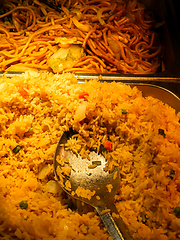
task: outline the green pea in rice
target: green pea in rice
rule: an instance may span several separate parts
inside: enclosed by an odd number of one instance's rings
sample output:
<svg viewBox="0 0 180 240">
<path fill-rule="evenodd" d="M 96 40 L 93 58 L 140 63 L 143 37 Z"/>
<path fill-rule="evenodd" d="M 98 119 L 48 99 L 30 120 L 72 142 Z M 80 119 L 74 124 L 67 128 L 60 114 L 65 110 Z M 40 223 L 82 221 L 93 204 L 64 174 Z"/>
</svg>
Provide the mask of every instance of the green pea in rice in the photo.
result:
<svg viewBox="0 0 180 240">
<path fill-rule="evenodd" d="M 55 180 L 52 163 L 56 144 L 63 131 L 67 130 L 71 127 L 79 132 L 79 136 L 84 144 L 79 144 L 77 140 L 72 143 L 78 152 L 87 155 L 89 149 L 100 151 L 107 141 L 111 142 L 111 150 L 104 151 L 105 156 L 108 161 L 119 166 L 121 178 L 119 190 L 115 198 L 115 203 L 120 215 L 130 230 L 135 239 L 148 239 L 171 240 L 180 238 L 179 228 L 180 224 L 180 218 L 174 213 L 174 209 L 180 205 L 180 114 L 176 114 L 174 109 L 152 97 L 143 98 L 141 93 L 137 88 L 119 83 L 104 83 L 94 80 L 82 84 L 78 83 L 74 75 L 70 74 L 54 75 L 45 73 L 27 72 L 25 74 L 9 79 L 5 77 L 0 78 L 0 155 L 1 159 L 0 172 L 0 239 L 38 239 L 48 240 L 52 239 L 105 240 L 110 238 L 95 210 L 72 199 L 63 192 Z M 69 201 L 74 201 L 76 208 L 72 210 L 66 206 Z M 19 205 L 22 201 L 26 201 L 29 206 L 23 210 Z M 84 92 L 88 93 L 85 99 L 78 98 Z M 12 152 L 17 146 L 21 147 L 17 153 Z M 163 135 L 159 133 L 159 129 L 163 129 Z M 169 177 L 173 170 L 174 175 Z"/>
</svg>

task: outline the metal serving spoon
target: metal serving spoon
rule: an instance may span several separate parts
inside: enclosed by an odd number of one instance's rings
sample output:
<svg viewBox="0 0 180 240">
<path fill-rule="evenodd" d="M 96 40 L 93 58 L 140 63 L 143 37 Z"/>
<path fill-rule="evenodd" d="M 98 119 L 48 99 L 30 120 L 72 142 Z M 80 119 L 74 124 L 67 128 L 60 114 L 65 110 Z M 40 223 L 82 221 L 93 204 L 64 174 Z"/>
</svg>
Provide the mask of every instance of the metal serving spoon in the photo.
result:
<svg viewBox="0 0 180 240">
<path fill-rule="evenodd" d="M 73 135 L 77 133 L 72 130 L 64 132 L 60 138 L 55 151 L 54 158 L 54 169 L 56 178 L 63 190 L 69 194 L 73 197 L 86 203 L 94 207 L 100 216 L 105 226 L 108 231 L 110 236 L 115 240 L 131 240 L 133 239 L 129 232 L 127 227 L 120 216 L 114 204 L 114 197 L 118 189 L 120 180 L 118 167 L 115 167 L 114 171 L 110 173 L 104 170 L 104 168 L 107 162 L 103 156 L 94 152 L 90 152 L 89 157 L 91 159 L 83 158 L 83 159 L 79 156 L 70 151 L 65 151 L 65 144 Z M 71 169 L 70 173 L 63 174 L 64 168 L 67 170 Z M 82 196 L 84 192 L 86 192 L 86 196 Z M 107 186 L 112 187 L 109 191 Z"/>
</svg>

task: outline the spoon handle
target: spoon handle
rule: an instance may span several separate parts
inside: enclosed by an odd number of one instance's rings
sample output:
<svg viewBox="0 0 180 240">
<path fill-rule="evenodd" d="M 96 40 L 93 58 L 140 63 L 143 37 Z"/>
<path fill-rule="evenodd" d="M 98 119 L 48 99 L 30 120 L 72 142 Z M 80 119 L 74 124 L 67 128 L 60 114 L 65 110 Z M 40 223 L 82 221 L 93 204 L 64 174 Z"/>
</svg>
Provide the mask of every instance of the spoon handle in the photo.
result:
<svg viewBox="0 0 180 240">
<path fill-rule="evenodd" d="M 96 207 L 96 210 L 100 216 L 105 226 L 109 233 L 109 234 L 113 239 L 114 240 L 133 240 L 132 236 L 131 236 L 127 227 L 121 217 L 114 219 L 113 218 L 111 213 L 114 212 L 119 215 L 119 214 L 114 204 L 111 204 L 110 208 L 107 208 L 107 206 L 101 207 Z M 111 211 L 104 214 L 101 214 L 103 210 L 107 210 L 105 209 L 110 209 Z"/>
</svg>

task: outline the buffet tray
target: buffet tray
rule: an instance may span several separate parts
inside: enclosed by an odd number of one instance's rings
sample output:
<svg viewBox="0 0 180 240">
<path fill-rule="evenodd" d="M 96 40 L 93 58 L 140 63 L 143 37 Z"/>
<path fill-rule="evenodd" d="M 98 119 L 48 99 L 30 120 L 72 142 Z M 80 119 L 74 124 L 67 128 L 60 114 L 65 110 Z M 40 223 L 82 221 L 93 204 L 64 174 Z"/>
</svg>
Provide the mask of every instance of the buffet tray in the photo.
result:
<svg viewBox="0 0 180 240">
<path fill-rule="evenodd" d="M 153 84 L 151 85 L 162 87 L 167 89 L 180 98 L 180 78 L 176 78 L 160 77 L 152 77 L 154 76 L 146 77 L 142 76 L 138 77 L 136 76 L 132 76 L 130 77 L 125 75 L 111 74 L 100 74 L 102 75 L 96 74 L 75 74 L 79 82 L 87 80 L 98 79 L 102 81 L 113 82 L 111 81 L 121 82 L 129 84 L 129 83 Z M 19 75 L 23 73 L 15 72 L 5 72 L 7 73 L 0 72 L 0 77 L 5 76 L 10 78 L 16 75 Z"/>
<path fill-rule="evenodd" d="M 137 0 L 145 6 L 147 12 L 151 12 L 155 21 L 159 27 L 153 29 L 157 32 L 164 51 L 162 59 L 163 67 L 159 67 L 158 71 L 154 74 L 141 74 L 143 75 L 133 74 L 107 74 L 102 77 L 106 80 L 117 80 L 117 78 L 121 80 L 127 81 L 127 82 L 132 80 L 135 81 L 146 81 L 167 82 L 165 81 L 172 82 L 180 82 L 180 27 L 179 29 L 180 20 L 177 8 L 180 4 L 175 4 L 175 0 Z M 98 77 L 99 74 L 91 75 L 85 74 L 86 78 L 90 76 Z M 0 72 L 0 75 L 4 74 L 9 75 L 13 75 L 13 73 Z"/>
<path fill-rule="evenodd" d="M 94 75 L 84 74 L 82 75 L 76 75 L 79 82 L 82 82 L 90 80 L 97 79 L 100 81 L 113 82 L 113 81 L 118 82 L 120 82 L 134 86 L 137 86 L 140 91 L 142 91 L 144 97 L 151 96 L 157 98 L 165 103 L 166 103 L 174 108 L 178 112 L 180 112 L 180 84 L 179 79 L 167 78 L 148 77 L 150 78 L 144 77 L 124 77 L 118 76 L 100 75 L 98 76 Z"/>
<path fill-rule="evenodd" d="M 94 74 L 95 75 L 89 74 L 76 74 L 78 80 L 82 80 L 86 79 L 87 80 L 96 79 L 100 79 L 100 80 L 109 82 L 112 81 L 119 81 L 125 83 L 137 83 L 137 84 L 141 83 L 148 84 L 152 84 L 158 86 L 163 87 L 171 91 L 179 97 L 180 97 L 180 78 L 172 77 L 173 78 L 165 77 L 159 77 L 151 76 L 147 77 L 143 76 L 131 76 L 110 74 L 104 74 L 100 75 Z"/>
<path fill-rule="evenodd" d="M 97 79 L 95 80 L 110 82 L 120 82 L 131 85 L 132 86 L 136 86 L 142 93 L 144 97 L 151 96 L 157 98 L 175 109 L 177 113 L 180 112 L 180 84 L 177 80 L 179 79 L 157 78 L 152 78 L 154 77 L 149 78 L 141 77 L 142 78 L 132 77 L 123 77 L 116 75 L 100 75 L 94 74 L 95 75 L 86 74 L 82 74 L 84 75 L 77 74 L 79 75 L 75 75 L 79 83 L 83 83 L 86 81 L 93 80 Z M 7 74 L 0 73 L 0 77 L 5 76 L 9 78 L 23 74 L 21 73 L 5 73 Z"/>
<path fill-rule="evenodd" d="M 152 12 L 157 23 L 163 23 L 156 31 L 158 32 L 161 43 L 164 48 L 164 52 L 163 61 L 165 68 L 163 72 L 160 68 L 157 73 L 149 75 L 117 74 L 80 74 L 76 74 L 78 81 L 81 81 L 94 79 L 98 79 L 109 82 L 112 81 L 119 81 L 124 83 L 151 84 L 158 87 L 162 87 L 170 91 L 174 94 L 180 97 L 180 30 L 179 26 L 180 22 L 180 18 L 178 14 L 178 6 L 180 6 L 175 0 L 141 0 L 137 0 L 143 3 L 148 11 Z M 0 72 L 0 76 L 12 77 L 16 75 L 22 74 L 19 72 Z"/>
</svg>

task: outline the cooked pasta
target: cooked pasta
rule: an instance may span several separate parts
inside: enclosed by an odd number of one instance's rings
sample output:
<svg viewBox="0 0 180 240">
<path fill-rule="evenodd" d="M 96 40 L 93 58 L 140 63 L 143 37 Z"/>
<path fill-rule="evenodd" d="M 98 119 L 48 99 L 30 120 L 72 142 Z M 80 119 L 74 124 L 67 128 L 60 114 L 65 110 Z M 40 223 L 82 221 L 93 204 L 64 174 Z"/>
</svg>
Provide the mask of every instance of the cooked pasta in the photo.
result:
<svg viewBox="0 0 180 240">
<path fill-rule="evenodd" d="M 148 74 L 155 73 L 160 65 L 163 52 L 157 33 L 153 30 L 154 20 L 152 16 L 146 12 L 145 7 L 136 0 L 130 1 L 116 0 L 111 3 L 111 1 L 94 0 L 62 1 L 59 6 L 59 12 L 53 9 L 43 2 L 36 0 L 30 1 L 6 0 L 1 12 L 0 19 L 0 67 L 1 71 L 22 71 L 28 68 L 58 72 L 112 73 L 131 74 Z M 78 54 L 75 55 L 74 48 L 70 54 L 69 47 L 73 45 L 79 47 Z M 66 48 L 66 53 L 63 52 Z"/>
</svg>

